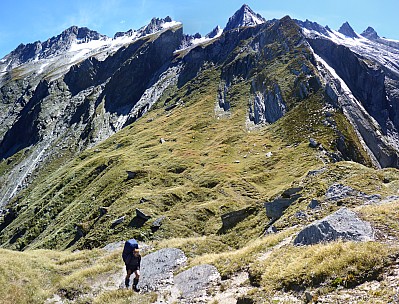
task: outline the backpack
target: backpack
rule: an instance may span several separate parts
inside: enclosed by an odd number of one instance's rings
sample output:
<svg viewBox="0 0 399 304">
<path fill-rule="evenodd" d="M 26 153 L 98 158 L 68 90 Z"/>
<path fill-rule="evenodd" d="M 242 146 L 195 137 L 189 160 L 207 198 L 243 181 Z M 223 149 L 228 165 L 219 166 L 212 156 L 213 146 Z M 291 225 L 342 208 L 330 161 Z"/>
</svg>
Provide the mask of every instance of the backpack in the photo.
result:
<svg viewBox="0 0 399 304">
<path fill-rule="evenodd" d="M 130 239 L 125 242 L 123 251 L 122 255 L 123 261 L 127 264 L 131 258 L 132 257 L 132 253 L 134 249 L 138 249 L 139 247 L 137 241 L 134 239 Z"/>
</svg>

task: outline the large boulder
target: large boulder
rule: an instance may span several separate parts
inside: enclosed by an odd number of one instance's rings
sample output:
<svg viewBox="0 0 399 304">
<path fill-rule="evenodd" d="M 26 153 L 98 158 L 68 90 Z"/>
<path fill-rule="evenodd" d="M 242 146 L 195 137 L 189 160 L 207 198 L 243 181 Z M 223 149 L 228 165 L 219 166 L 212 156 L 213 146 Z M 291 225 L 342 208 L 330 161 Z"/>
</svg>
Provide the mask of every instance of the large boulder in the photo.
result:
<svg viewBox="0 0 399 304">
<path fill-rule="evenodd" d="M 374 234 L 371 225 L 367 222 L 363 221 L 352 211 L 346 208 L 342 208 L 323 219 L 316 221 L 306 227 L 298 234 L 294 240 L 294 245 L 309 245 L 324 242 L 330 242 L 338 239 L 354 241 L 367 241 L 374 240 Z"/>
<path fill-rule="evenodd" d="M 142 258 L 141 265 L 141 273 L 140 280 L 138 287 L 144 291 L 155 291 L 163 289 L 169 286 L 174 284 L 173 276 L 173 272 L 186 263 L 187 258 L 182 250 L 174 248 L 166 248 L 157 251 L 153 253 L 147 255 Z"/>
<path fill-rule="evenodd" d="M 220 274 L 216 268 L 216 267 L 206 264 L 204 265 L 199 265 L 191 268 L 175 276 L 174 282 L 176 286 L 180 292 L 181 298 L 186 299 L 198 299 L 206 296 L 206 292 L 210 287 L 214 286 L 220 282 L 221 278 Z"/>
</svg>

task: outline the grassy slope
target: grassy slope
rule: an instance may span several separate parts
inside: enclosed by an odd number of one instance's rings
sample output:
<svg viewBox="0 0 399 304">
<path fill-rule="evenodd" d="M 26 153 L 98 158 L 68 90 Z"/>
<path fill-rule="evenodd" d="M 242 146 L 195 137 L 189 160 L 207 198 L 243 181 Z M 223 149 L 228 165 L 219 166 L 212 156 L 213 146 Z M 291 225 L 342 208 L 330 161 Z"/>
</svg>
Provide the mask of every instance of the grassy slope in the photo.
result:
<svg viewBox="0 0 399 304">
<path fill-rule="evenodd" d="M 245 129 L 246 104 L 249 88 L 244 84 L 234 86 L 230 93 L 233 106 L 231 118 L 218 119 L 213 115 L 218 82 L 218 70 L 208 70 L 195 82 L 189 83 L 175 94 L 174 101 L 182 100 L 185 104 L 169 112 L 159 109 L 153 111 L 130 127 L 125 129 L 94 149 L 82 153 L 79 158 L 52 172 L 45 180 L 21 195 L 19 206 L 23 211 L 3 234 L 3 240 L 11 238 L 16 228 L 28 227 L 27 232 L 13 244 L 5 244 L 12 248 L 23 248 L 35 239 L 30 247 L 65 248 L 74 238 L 74 226 L 78 225 L 88 235 L 75 245 L 82 247 L 99 246 L 113 240 L 134 236 L 140 239 L 172 237 L 177 234 L 181 236 L 192 236 L 215 234 L 221 227 L 220 214 L 253 205 L 261 214 L 253 224 L 255 229 L 248 232 L 248 237 L 260 234 L 267 221 L 262 212 L 263 201 L 276 195 L 311 169 L 322 165 L 314 150 L 309 148 L 306 141 L 294 147 L 267 128 L 249 132 Z M 133 221 L 136 207 L 153 216 L 142 228 L 136 228 Z M 159 216 L 167 217 L 160 231 L 152 235 L 148 225 Z M 110 222 L 122 216 L 126 217 L 124 223 L 112 228 Z M 107 215 L 100 217 L 98 206 L 109 207 Z M 126 170 L 135 171 L 138 177 L 128 181 Z M 273 157 L 266 157 L 266 152 L 273 152 Z M 167 141 L 163 144 L 159 143 L 161 138 Z M 146 198 L 145 202 L 140 203 L 140 198 Z"/>
</svg>

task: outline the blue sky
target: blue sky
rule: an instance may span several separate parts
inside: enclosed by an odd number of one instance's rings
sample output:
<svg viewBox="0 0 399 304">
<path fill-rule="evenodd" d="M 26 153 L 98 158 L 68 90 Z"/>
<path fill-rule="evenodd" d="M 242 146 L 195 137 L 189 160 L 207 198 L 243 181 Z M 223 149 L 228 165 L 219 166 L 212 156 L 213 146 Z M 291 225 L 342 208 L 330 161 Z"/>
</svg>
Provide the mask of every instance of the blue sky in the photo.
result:
<svg viewBox="0 0 399 304">
<path fill-rule="evenodd" d="M 334 0 L 330 1 L 312 0 L 219 0 L 188 0 L 184 1 L 170 0 L 7 0 L 1 0 L 2 15 L 0 19 L 0 59 L 14 49 L 21 43 L 25 44 L 39 40 L 43 41 L 60 33 L 71 25 L 85 26 L 112 37 L 117 31 L 126 31 L 130 29 L 136 29 L 148 23 L 152 17 L 162 17 L 171 16 L 174 20 L 183 22 L 185 33 L 193 34 L 197 32 L 206 34 L 217 25 L 224 27 L 229 17 L 245 3 L 249 5 L 253 10 L 267 19 L 280 18 L 286 15 L 303 20 L 307 19 L 338 29 L 343 22 L 348 21 L 359 34 L 369 25 L 375 28 L 379 35 L 389 38 L 399 40 L 399 0 Z"/>
</svg>

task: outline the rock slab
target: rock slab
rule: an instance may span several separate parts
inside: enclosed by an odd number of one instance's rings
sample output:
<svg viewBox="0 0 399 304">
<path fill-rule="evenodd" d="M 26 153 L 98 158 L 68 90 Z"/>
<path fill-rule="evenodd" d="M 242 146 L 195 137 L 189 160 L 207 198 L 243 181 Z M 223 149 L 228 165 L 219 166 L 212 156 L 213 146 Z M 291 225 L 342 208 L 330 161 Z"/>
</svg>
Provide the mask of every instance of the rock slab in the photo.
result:
<svg viewBox="0 0 399 304">
<path fill-rule="evenodd" d="M 374 240 L 374 234 L 370 223 L 364 221 L 359 218 L 356 213 L 346 208 L 342 208 L 323 219 L 316 221 L 306 227 L 298 234 L 294 240 L 294 245 L 309 245 L 324 242 L 328 242 L 340 239 L 352 241 L 367 241 Z"/>
<path fill-rule="evenodd" d="M 210 287 L 220 282 L 221 278 L 220 274 L 216 268 L 211 265 L 206 264 L 193 267 L 175 276 L 174 282 L 176 286 L 179 290 L 182 298 L 187 299 L 197 299 L 206 296 L 206 290 Z"/>
<path fill-rule="evenodd" d="M 142 258 L 141 265 L 141 273 L 140 280 L 138 287 L 144 291 L 155 291 L 160 290 L 174 283 L 174 279 L 173 272 L 186 263 L 187 258 L 182 250 L 174 248 L 166 248 L 157 251 L 153 253 L 147 255 Z"/>
</svg>

